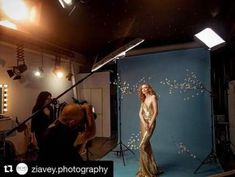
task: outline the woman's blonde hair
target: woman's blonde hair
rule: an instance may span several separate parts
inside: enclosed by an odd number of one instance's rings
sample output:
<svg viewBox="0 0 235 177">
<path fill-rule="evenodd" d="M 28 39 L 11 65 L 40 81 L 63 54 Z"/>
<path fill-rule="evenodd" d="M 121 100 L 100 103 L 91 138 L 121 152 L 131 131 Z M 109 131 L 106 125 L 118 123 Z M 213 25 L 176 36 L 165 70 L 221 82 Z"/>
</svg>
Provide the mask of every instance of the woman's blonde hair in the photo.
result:
<svg viewBox="0 0 235 177">
<path fill-rule="evenodd" d="M 140 99 L 141 102 L 144 102 L 145 98 L 146 98 L 142 91 L 142 86 L 145 85 L 147 86 L 149 90 L 149 94 L 151 95 L 155 95 L 157 100 L 158 98 L 158 97 L 156 93 L 153 89 L 151 85 L 146 83 L 142 84 L 141 84 L 138 89 L 138 92 Z"/>
</svg>

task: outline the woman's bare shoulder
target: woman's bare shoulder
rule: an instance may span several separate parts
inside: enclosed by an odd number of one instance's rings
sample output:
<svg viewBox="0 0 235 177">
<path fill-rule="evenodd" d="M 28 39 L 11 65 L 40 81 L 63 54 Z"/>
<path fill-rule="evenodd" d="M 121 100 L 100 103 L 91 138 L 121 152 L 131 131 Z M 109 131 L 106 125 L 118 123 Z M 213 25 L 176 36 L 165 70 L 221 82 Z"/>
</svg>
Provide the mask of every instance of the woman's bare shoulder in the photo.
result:
<svg viewBox="0 0 235 177">
<path fill-rule="evenodd" d="M 152 99 L 157 99 L 156 95 L 152 95 L 151 98 Z"/>
<path fill-rule="evenodd" d="M 158 101 L 158 97 L 156 95 L 152 95 L 151 100 L 154 101 Z"/>
</svg>

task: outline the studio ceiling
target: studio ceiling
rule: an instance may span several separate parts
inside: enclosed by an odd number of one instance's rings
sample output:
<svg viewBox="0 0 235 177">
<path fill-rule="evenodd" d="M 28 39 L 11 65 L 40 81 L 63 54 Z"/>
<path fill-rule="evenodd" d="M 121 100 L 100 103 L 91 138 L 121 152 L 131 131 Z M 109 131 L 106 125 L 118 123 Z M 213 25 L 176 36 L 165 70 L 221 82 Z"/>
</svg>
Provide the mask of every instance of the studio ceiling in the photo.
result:
<svg viewBox="0 0 235 177">
<path fill-rule="evenodd" d="M 70 14 L 67 10 L 62 8 L 57 0 L 41 0 L 42 4 L 41 13 L 40 26 L 31 31 L 32 36 L 39 37 L 44 41 L 69 50 L 74 51 L 83 55 L 92 63 L 95 57 L 98 60 L 124 44 L 128 41 L 135 38 L 142 38 L 146 40 L 137 48 L 144 48 L 191 42 L 194 40 L 193 35 L 206 27 L 211 27 L 222 36 L 225 40 L 229 41 L 234 40 L 235 28 L 235 1 L 231 0 L 166 0 L 162 1 L 158 0 L 86 0 L 76 1 L 77 5 L 76 9 Z M 7 35 L 5 32 L 1 34 Z"/>
</svg>

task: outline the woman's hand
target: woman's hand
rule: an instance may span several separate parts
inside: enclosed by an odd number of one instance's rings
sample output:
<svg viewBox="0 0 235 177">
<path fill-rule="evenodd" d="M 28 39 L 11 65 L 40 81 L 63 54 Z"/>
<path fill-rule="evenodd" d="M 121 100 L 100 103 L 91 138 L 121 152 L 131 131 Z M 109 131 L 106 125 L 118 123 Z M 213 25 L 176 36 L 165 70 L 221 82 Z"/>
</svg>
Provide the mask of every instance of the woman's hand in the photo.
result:
<svg viewBox="0 0 235 177">
<path fill-rule="evenodd" d="M 46 114 L 49 118 L 50 116 L 50 111 L 48 107 L 45 107 L 43 110 L 44 114 Z"/>
<path fill-rule="evenodd" d="M 149 132 L 150 128 L 150 126 L 148 122 L 146 122 L 144 126 L 146 131 Z"/>
<path fill-rule="evenodd" d="M 37 144 L 37 142 L 36 137 L 34 132 L 32 132 L 30 136 L 31 136 L 30 141 L 30 143 L 34 145 L 35 147 Z"/>
</svg>

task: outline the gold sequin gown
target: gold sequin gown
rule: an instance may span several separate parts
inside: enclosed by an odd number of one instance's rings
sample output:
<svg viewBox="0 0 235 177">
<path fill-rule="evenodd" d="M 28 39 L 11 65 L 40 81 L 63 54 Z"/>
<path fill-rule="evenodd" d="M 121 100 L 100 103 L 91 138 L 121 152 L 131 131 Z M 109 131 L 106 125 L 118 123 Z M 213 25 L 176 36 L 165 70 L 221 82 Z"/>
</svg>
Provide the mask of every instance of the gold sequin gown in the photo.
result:
<svg viewBox="0 0 235 177">
<path fill-rule="evenodd" d="M 146 132 L 146 131 L 144 127 L 141 122 L 141 137 L 140 150 L 140 154 L 139 169 L 137 173 L 136 177 L 157 177 L 158 168 L 155 160 L 153 154 L 150 142 L 150 139 L 152 135 L 155 128 L 156 122 L 156 120 L 153 124 L 153 125 L 149 132 Z M 143 113 L 144 121 L 150 121 L 152 117 L 153 111 L 152 105 L 149 106 L 149 107 L 144 103 L 141 104 Z"/>
</svg>

